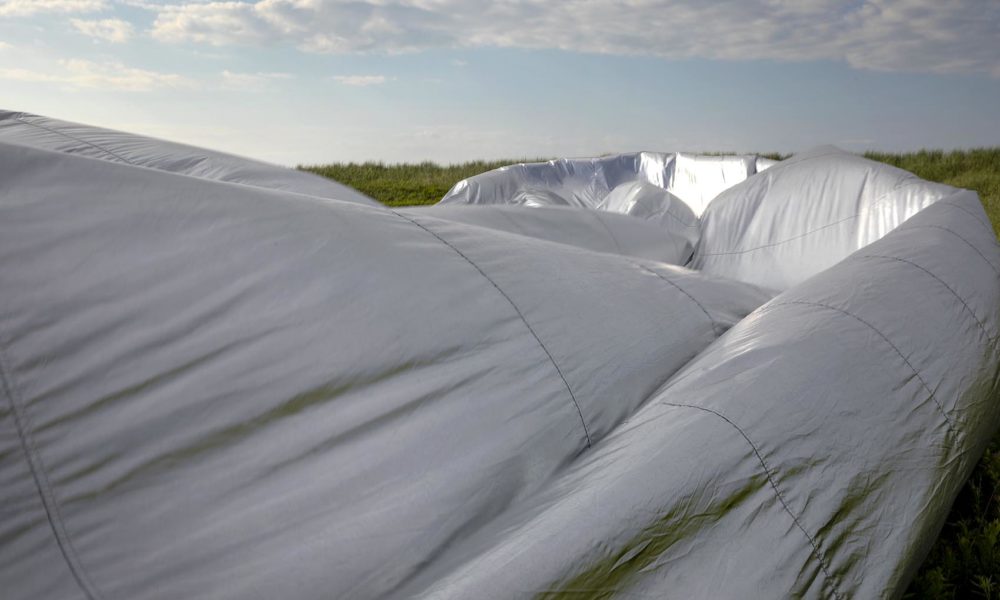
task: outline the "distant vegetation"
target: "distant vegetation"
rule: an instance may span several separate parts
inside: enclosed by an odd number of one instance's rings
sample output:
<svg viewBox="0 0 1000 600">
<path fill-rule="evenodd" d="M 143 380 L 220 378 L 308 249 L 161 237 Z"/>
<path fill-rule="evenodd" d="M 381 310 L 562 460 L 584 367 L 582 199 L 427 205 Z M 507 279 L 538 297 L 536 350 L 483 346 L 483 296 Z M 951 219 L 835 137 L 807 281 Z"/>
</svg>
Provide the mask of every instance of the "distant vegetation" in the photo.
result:
<svg viewBox="0 0 1000 600">
<path fill-rule="evenodd" d="M 388 164 L 379 162 L 353 163 L 339 163 L 317 166 L 300 167 L 348 185 L 390 206 L 422 205 L 437 203 L 456 182 L 480 173 L 515 163 L 540 161 L 545 159 L 515 159 L 517 160 L 475 161 L 453 165 L 441 165 L 430 162 L 411 164 Z"/>
<path fill-rule="evenodd" d="M 390 206 L 419 205 L 436 203 L 458 181 L 479 173 L 512 164 L 548 160 L 543 158 L 522 158 L 509 160 L 473 161 L 459 164 L 441 165 L 431 162 L 408 164 L 388 164 L 379 162 L 341 163 L 299 167 L 346 184 Z M 930 150 L 901 154 L 867 152 L 866 157 L 900 167 L 926 179 L 978 191 L 995 228 L 1000 231 L 1000 147 L 949 152 Z M 770 153 L 760 155 L 778 159 L 788 156 Z"/>
<path fill-rule="evenodd" d="M 957 499 L 940 536 L 907 592 L 904 598 L 943 600 L 971 598 L 1000 598 L 1000 452 L 1000 434 L 992 442 Z M 351 186 L 389 205 L 435 204 L 458 180 L 501 166 L 545 159 L 494 160 L 443 166 L 428 162 L 417 164 L 350 163 L 302 167 Z M 926 179 L 977 191 L 996 231 L 1000 234 L 1000 147 L 949 152 L 927 150 L 902 154 L 867 152 L 866 157 L 902 168 Z"/>
<path fill-rule="evenodd" d="M 914 153 L 896 154 L 869 152 L 864 154 L 868 158 L 887 163 L 911 172 L 924 179 L 977 191 L 992 222 L 996 232 L 1000 235 L 1000 147 L 960 151 L 945 152 L 937 150 L 922 150 Z"/>
</svg>

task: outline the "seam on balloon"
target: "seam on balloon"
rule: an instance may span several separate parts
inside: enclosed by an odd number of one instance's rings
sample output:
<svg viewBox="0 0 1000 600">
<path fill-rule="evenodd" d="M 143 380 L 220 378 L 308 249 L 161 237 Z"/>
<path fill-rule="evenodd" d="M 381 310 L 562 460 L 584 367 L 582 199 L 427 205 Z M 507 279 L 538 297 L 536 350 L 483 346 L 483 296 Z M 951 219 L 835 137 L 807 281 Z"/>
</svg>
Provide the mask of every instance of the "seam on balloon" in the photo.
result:
<svg viewBox="0 0 1000 600">
<path fill-rule="evenodd" d="M 833 593 L 836 598 L 842 598 L 836 581 L 828 570 L 826 558 L 815 539 L 810 535 L 790 508 L 781 493 L 774 479 L 772 471 L 767 465 L 760 451 L 748 435 L 734 422 L 721 413 L 705 407 L 694 405 L 673 403 L 663 400 L 662 404 L 670 406 L 697 409 L 714 415 L 720 418 L 737 430 L 749 445 L 764 471 L 765 476 L 781 505 L 797 527 L 802 532 L 809 542 L 813 550 L 813 554 L 817 561 L 828 582 L 833 586 Z"/>
<path fill-rule="evenodd" d="M 700 302 L 692 295 L 680 286 L 668 278 L 638 262 L 629 261 L 638 267 L 656 276 L 660 279 L 669 284 L 686 296 L 698 306 L 704 313 L 709 320 L 712 327 L 713 333 L 717 333 L 720 326 L 711 315 L 704 305 Z"/>
<path fill-rule="evenodd" d="M 664 209 L 663 213 L 675 220 L 681 226 L 689 228 L 695 228 L 700 225 L 698 217 L 695 217 L 694 222 L 688 222 L 682 219 L 668 209 Z M 648 183 L 662 191 L 664 191 L 672 197 L 683 203 L 684 201 L 674 194 L 668 189 L 651 182 L 645 182 L 643 183 Z M 633 216 L 626 213 L 620 213 L 600 208 L 595 208 L 595 210 L 612 214 L 620 214 L 624 216 Z M 648 205 L 643 204 L 644 207 L 648 207 Z M 641 217 L 632 217 L 636 219 Z"/>
<path fill-rule="evenodd" d="M 663 210 L 664 214 L 668 215 L 676 221 L 682 226 L 688 228 L 698 228 L 700 224 L 697 220 L 697 216 L 695 222 L 689 223 L 683 220 L 670 211 L 668 210 Z M 609 210 L 605 212 L 610 212 Z"/>
<path fill-rule="evenodd" d="M 42 506 L 58 547 L 74 579 L 89 600 L 96 600 L 101 597 L 93 583 L 91 582 L 78 558 L 62 519 L 59 508 L 34 441 L 28 429 L 27 416 L 22 409 L 18 395 L 8 368 L 5 353 L 0 346 L 0 381 L 2 389 L 10 404 L 14 422 L 22 448 L 27 460 L 29 469 L 42 502 Z"/>
<path fill-rule="evenodd" d="M 939 229 L 947 232 L 958 238 L 975 251 L 991 268 L 1000 277 L 1000 270 L 974 245 L 961 235 L 946 227 L 938 225 L 919 225 L 904 228 L 906 231 L 930 228 Z M 994 245 L 1000 246 L 1000 243 L 994 241 Z"/>
<path fill-rule="evenodd" d="M 618 241 L 614 235 L 610 227 L 601 219 L 596 210 L 587 210 L 586 212 L 591 214 L 591 215 L 603 228 L 607 232 L 619 254 L 624 254 L 624 253 Z"/>
<path fill-rule="evenodd" d="M 682 219 L 668 209 L 664 209 L 663 213 L 669 216 L 679 223 L 681 226 L 689 228 L 697 228 L 700 224 L 698 218 L 695 216 L 695 221 L 690 223 Z M 665 191 L 673 197 L 682 202 L 677 196 L 665 188 L 661 188 L 657 186 L 661 190 Z M 601 209 L 596 209 L 613 214 L 625 214 L 623 213 L 614 213 L 614 212 Z"/>
<path fill-rule="evenodd" d="M 749 175 L 744 181 L 755 175 L 761 174 L 765 172 L 777 172 L 782 168 L 796 165 L 816 159 L 828 157 L 834 155 L 843 155 L 848 154 L 836 148 L 835 150 L 816 155 L 798 159 L 794 156 L 784 160 L 779 160 L 773 165 L 763 171 L 756 170 L 756 160 L 754 166 L 755 172 Z M 711 199 L 706 203 L 705 210 L 717 200 L 727 189 L 722 192 L 714 198 Z M 766 182 L 769 189 L 771 185 L 770 177 Z M 704 216 L 704 209 L 701 215 Z"/>
<path fill-rule="evenodd" d="M 973 212 L 960 205 L 953 202 L 945 201 L 940 201 L 935 204 L 940 204 L 958 209 L 973 217 L 976 221 L 985 227 L 991 233 L 993 233 L 992 225 L 987 221 L 985 221 Z"/>
<path fill-rule="evenodd" d="M 700 254 L 700 257 L 735 255 L 744 254 L 785 244 L 790 242 L 795 241 L 820 231 L 860 217 L 874 209 L 881 202 L 887 199 L 890 194 L 903 188 L 908 186 L 926 183 L 922 180 L 914 178 L 911 180 L 907 180 L 898 184 L 880 196 L 875 200 L 865 209 L 855 214 L 833 222 L 829 223 L 788 239 L 783 240 L 743 250 Z"/>
<path fill-rule="evenodd" d="M 929 270 L 916 263 L 909 260 L 898 257 L 879 255 L 861 255 L 853 258 L 861 259 L 866 258 L 871 258 L 892 260 L 902 262 L 913 266 L 921 270 L 929 275 L 940 283 L 959 300 L 972 317 L 988 340 L 992 342 L 994 338 L 986 328 L 985 324 L 980 320 L 972 309 L 964 299 L 950 286 L 946 282 Z"/>
<path fill-rule="evenodd" d="M 946 422 L 947 427 L 951 433 L 957 436 L 958 434 L 954 424 L 944 408 L 937 399 L 934 393 L 919 372 L 892 341 L 876 327 L 867 321 L 845 310 L 822 303 L 806 301 L 788 301 L 766 306 L 767 310 L 782 306 L 793 305 L 801 305 L 818 307 L 823 308 L 837 312 L 854 319 L 863 324 L 880 336 L 900 357 L 903 361 L 911 370 L 928 393 L 932 401 L 938 408 Z"/>
<path fill-rule="evenodd" d="M 551 353 L 527 320 L 523 313 L 506 292 L 473 261 L 456 247 L 432 230 L 415 220 L 394 210 L 388 209 L 392 213 L 418 227 L 435 238 L 444 245 L 450 248 L 478 271 L 500 294 L 512 307 L 525 326 L 534 338 L 536 342 L 546 355 L 564 384 L 578 413 L 586 438 L 588 448 L 592 447 L 592 439 L 581 408 L 566 378 Z"/>
<path fill-rule="evenodd" d="M 662 212 L 675 220 L 679 224 L 684 227 L 691 228 L 697 228 L 700 224 L 697 216 L 693 222 L 687 222 L 666 208 Z M 671 198 L 688 205 L 675 194 L 665 187 L 662 187 L 655 183 L 646 181 L 642 181 L 643 183 L 647 183 L 669 194 Z M 612 214 L 628 214 L 626 213 L 619 213 L 602 209 L 595 209 Z M 643 206 L 649 208 L 647 204 L 636 202 Z"/>
<path fill-rule="evenodd" d="M 119 155 L 114 152 L 94 143 L 53 128 L 47 127 L 37 123 L 30 122 L 19 116 L 14 118 L 23 124 L 42 129 L 87 145 L 92 147 L 128 164 L 133 166 L 137 166 L 127 159 Z"/>
</svg>

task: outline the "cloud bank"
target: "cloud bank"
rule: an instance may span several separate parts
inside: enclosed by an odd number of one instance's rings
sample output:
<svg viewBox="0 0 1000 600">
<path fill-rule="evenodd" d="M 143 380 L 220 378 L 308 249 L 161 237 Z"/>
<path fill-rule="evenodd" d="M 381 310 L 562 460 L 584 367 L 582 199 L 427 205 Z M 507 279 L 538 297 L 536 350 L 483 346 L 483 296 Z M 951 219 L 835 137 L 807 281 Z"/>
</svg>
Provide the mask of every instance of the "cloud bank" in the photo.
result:
<svg viewBox="0 0 1000 600">
<path fill-rule="evenodd" d="M 0 17 L 23 17 L 46 13 L 80 13 L 100 11 L 109 8 L 108 0 L 0 0 Z"/>
<path fill-rule="evenodd" d="M 276 80 L 285 80 L 292 79 L 293 75 L 289 73 L 275 72 L 261 72 L 251 73 L 233 72 L 225 69 L 220 75 L 222 87 L 226 89 L 243 90 L 260 90 L 265 88 L 267 84 Z"/>
<path fill-rule="evenodd" d="M 134 32 L 132 24 L 127 21 L 119 19 L 113 18 L 111 19 L 92 20 L 74 19 L 71 20 L 72 25 L 81 33 L 88 36 L 113 43 L 123 43 L 127 41 L 132 37 Z"/>
<path fill-rule="evenodd" d="M 364 87 L 383 84 L 388 80 L 384 75 L 342 75 L 340 76 L 334 76 L 333 79 L 339 83 L 350 86 L 359 87 Z"/>
<path fill-rule="evenodd" d="M 145 5 L 156 14 L 150 33 L 161 42 L 178 43 L 273 45 L 288 44 L 311 53 L 404 53 L 436 48 L 465 48 L 488 47 L 561 50 L 603 54 L 656 56 L 672 59 L 770 60 L 781 61 L 832 60 L 863 69 L 1000 75 L 1000 3 L 993 0 L 874 0 L 846 3 L 840 0 L 721 0 L 710 3 L 695 0 L 567 0 L 560 2 L 525 0 L 468 1 L 462 0 L 258 0 L 250 2 L 216 1 Z"/>
<path fill-rule="evenodd" d="M 178 74 L 165 73 L 130 67 L 116 61 L 100 62 L 78 59 L 57 61 L 60 68 L 42 71 L 35 69 L 13 68 L 0 68 L 0 79 L 30 82 L 57 84 L 70 88 L 92 88 L 139 92 L 168 88 L 186 87 L 191 85 L 191 81 Z"/>
</svg>

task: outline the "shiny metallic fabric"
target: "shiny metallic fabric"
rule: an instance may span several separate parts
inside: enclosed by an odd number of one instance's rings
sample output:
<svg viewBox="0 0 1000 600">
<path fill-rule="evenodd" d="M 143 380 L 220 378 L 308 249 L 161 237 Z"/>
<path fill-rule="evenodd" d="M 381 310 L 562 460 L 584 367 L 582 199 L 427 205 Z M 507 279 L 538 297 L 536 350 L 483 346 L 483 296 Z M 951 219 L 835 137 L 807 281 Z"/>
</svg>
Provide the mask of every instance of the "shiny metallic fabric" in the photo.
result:
<svg viewBox="0 0 1000 600">
<path fill-rule="evenodd" d="M 900 171 L 826 148 L 776 164 L 751 157 L 701 157 L 648 153 L 512 167 L 459 183 L 438 206 L 392 210 L 332 182 L 231 156 L 19 113 L 0 113 L 0 596 L 6 599 L 513 598 L 550 595 L 670 598 L 899 597 L 934 539 L 953 499 L 1000 421 L 1000 248 L 974 193 L 920 181 Z"/>
</svg>

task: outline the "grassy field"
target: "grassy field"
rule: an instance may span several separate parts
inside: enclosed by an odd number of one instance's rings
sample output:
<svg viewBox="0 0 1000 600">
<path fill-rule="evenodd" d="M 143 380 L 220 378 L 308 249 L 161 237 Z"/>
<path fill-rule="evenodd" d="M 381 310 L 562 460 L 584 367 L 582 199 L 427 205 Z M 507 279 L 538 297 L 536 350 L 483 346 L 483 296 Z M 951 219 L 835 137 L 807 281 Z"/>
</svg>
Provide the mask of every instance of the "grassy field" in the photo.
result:
<svg viewBox="0 0 1000 600">
<path fill-rule="evenodd" d="M 906 594 L 905 598 L 928 599 L 1000 598 L 1000 497 L 1000 433 L 993 441 L 955 502 L 944 529 Z M 484 171 L 526 160 L 520 159 L 508 161 L 476 162 L 443 166 L 432 163 L 389 165 L 380 163 L 336 164 L 303 168 L 347 184 L 389 205 L 395 206 L 435 203 L 459 180 Z M 865 153 L 866 157 L 903 168 L 923 178 L 977 191 L 996 230 L 1000 236 L 1000 147 L 956 152 L 925 151 L 903 154 Z"/>
<path fill-rule="evenodd" d="M 348 185 L 390 206 L 424 205 L 436 203 L 458 181 L 480 173 L 514 163 L 536 161 L 546 159 L 518 159 L 502 161 L 477 161 L 454 165 L 440 165 L 429 162 L 414 164 L 356 163 L 341 163 L 318 166 L 300 167 Z"/>
<path fill-rule="evenodd" d="M 1000 235 L 1000 147 L 948 152 L 928 150 L 905 154 L 865 153 L 867 158 L 887 163 L 909 171 L 922 178 L 977 191 L 992 222 L 996 232 Z"/>
<path fill-rule="evenodd" d="M 300 167 L 346 184 L 390 206 L 435 204 L 457 181 L 485 171 L 520 162 L 546 160 L 537 158 L 521 160 L 477 161 L 451 165 L 440 165 L 430 162 L 413 164 L 357 163 L 341 163 Z M 926 151 L 903 154 L 865 153 L 866 157 L 891 164 L 912 172 L 923 178 L 965 188 L 977 190 L 995 227 L 1000 233 L 1000 147 L 956 152 Z M 773 154 L 765 154 L 773 159 L 781 156 Z"/>
</svg>

